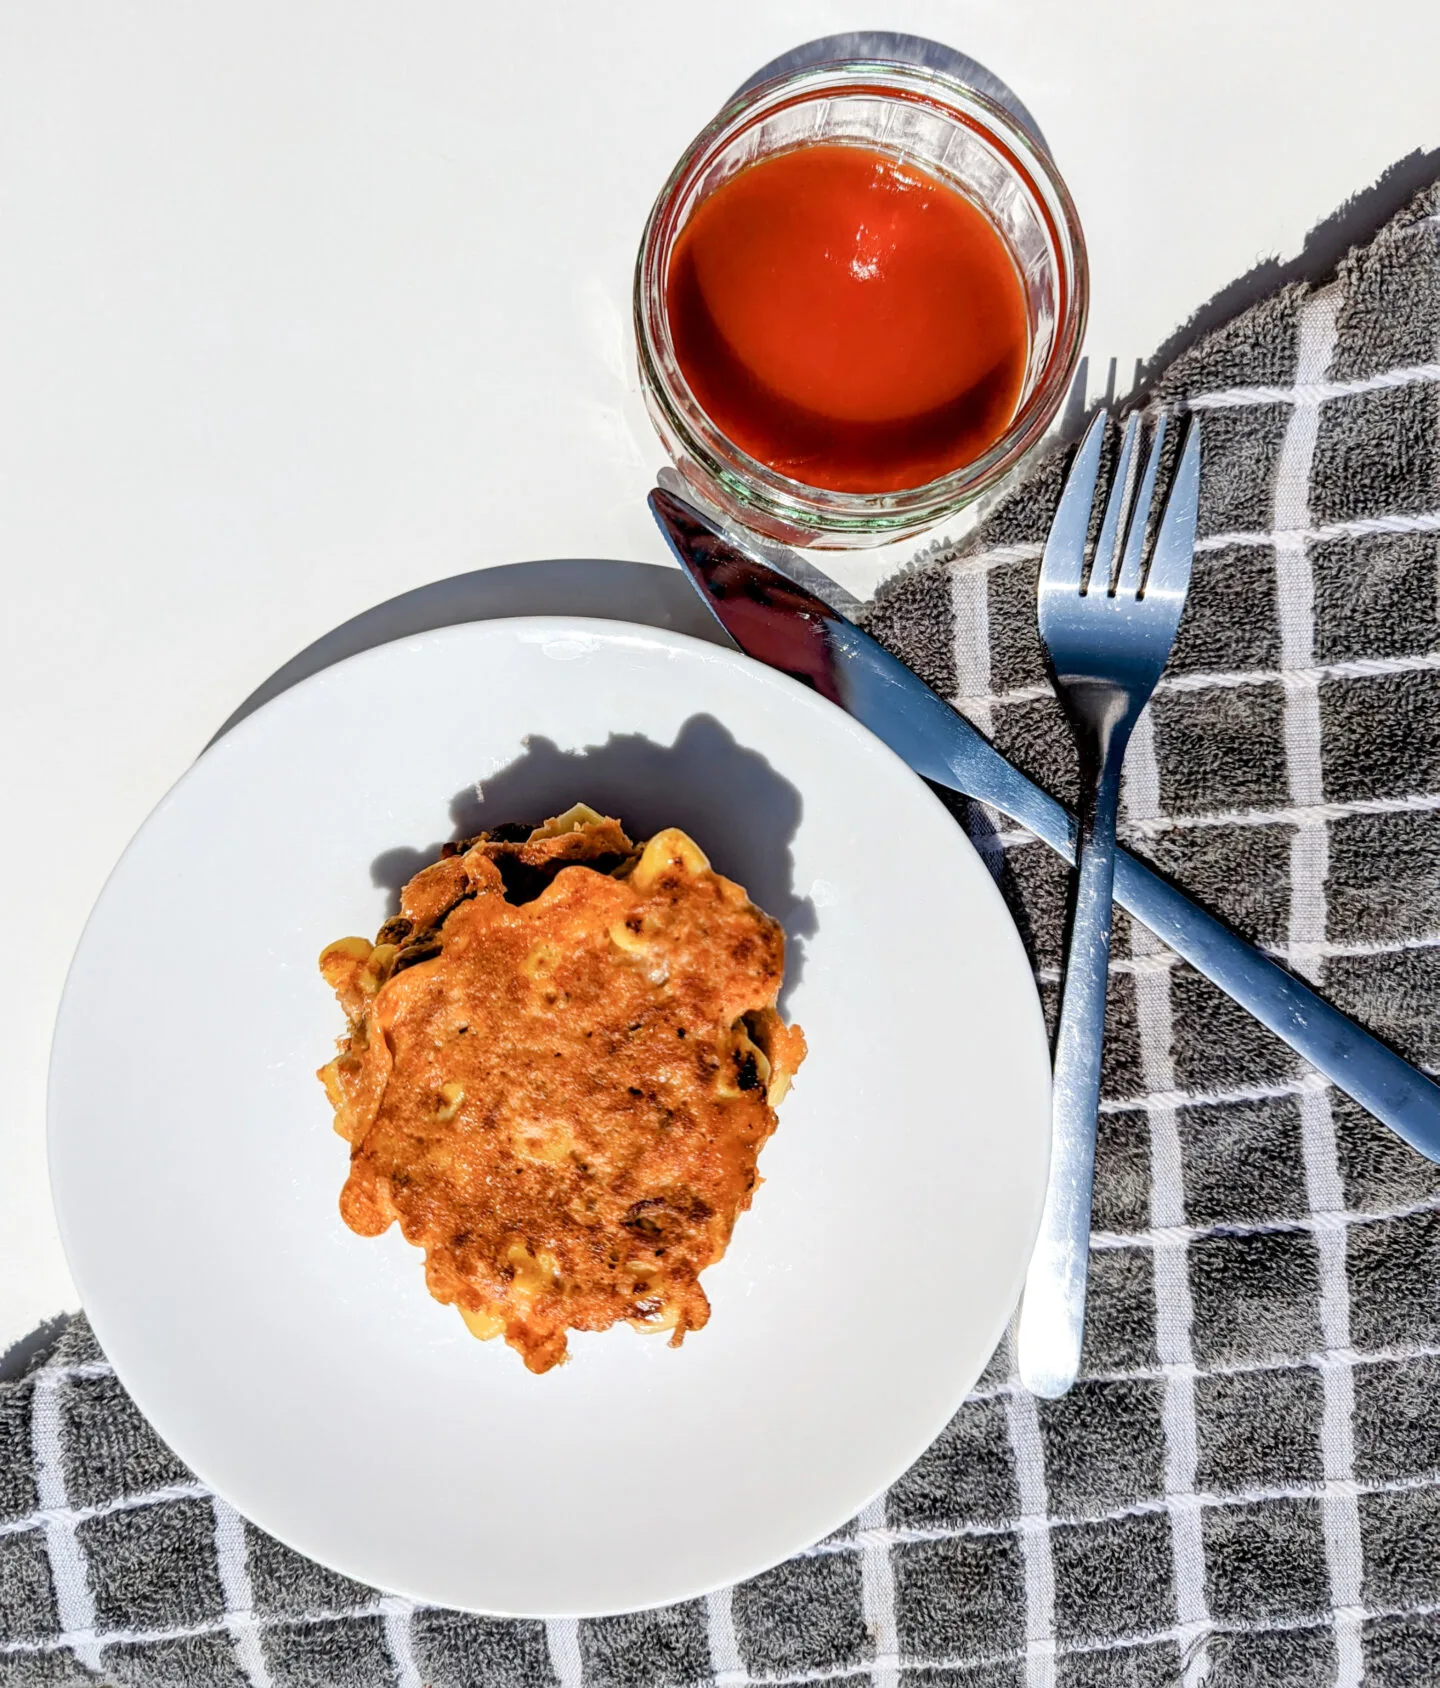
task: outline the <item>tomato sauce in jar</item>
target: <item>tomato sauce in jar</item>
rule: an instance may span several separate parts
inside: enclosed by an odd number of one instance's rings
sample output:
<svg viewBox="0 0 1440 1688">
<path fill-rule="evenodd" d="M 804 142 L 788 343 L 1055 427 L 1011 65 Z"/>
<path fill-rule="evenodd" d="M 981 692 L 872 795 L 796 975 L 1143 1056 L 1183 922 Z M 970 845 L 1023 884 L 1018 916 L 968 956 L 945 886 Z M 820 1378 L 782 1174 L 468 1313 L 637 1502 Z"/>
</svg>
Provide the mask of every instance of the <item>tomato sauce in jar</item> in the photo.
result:
<svg viewBox="0 0 1440 1688">
<path fill-rule="evenodd" d="M 743 167 L 699 204 L 675 242 L 666 280 L 666 312 L 676 359 L 696 400 L 722 434 L 749 456 L 796 481 L 839 492 L 880 493 L 919 487 L 977 459 L 1006 432 L 1020 399 L 1030 343 L 1024 290 L 1007 242 L 980 208 L 939 178 L 868 147 L 820 142 Z"/>
</svg>

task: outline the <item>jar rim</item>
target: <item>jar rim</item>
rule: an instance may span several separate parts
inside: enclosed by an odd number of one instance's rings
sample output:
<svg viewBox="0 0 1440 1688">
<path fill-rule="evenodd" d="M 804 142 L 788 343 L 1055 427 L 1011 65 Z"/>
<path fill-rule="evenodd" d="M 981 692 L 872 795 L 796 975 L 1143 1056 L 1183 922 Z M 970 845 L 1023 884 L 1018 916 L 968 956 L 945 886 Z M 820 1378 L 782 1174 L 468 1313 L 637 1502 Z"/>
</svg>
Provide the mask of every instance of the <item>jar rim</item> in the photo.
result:
<svg viewBox="0 0 1440 1688">
<path fill-rule="evenodd" d="M 1064 402 L 1080 353 L 1088 307 L 1088 276 L 1083 233 L 1068 189 L 1044 146 L 997 102 L 942 71 L 886 59 L 855 59 L 808 65 L 773 77 L 735 96 L 685 149 L 654 202 L 643 231 L 634 277 L 633 318 L 642 385 L 658 431 L 683 473 L 686 457 L 754 519 L 825 542 L 827 536 L 850 536 L 849 543 L 880 542 L 920 531 L 969 502 L 1011 469 L 1040 440 Z M 1023 184 L 1047 232 L 1055 263 L 1057 298 L 1055 330 L 1045 363 L 1003 434 L 978 458 L 920 486 L 881 493 L 838 492 L 794 479 L 751 457 L 715 426 L 687 383 L 673 351 L 665 303 L 665 266 L 679 230 L 678 210 L 710 162 L 747 129 L 779 110 L 841 92 L 851 96 L 869 94 L 936 110 L 982 137 L 1002 155 Z"/>
</svg>

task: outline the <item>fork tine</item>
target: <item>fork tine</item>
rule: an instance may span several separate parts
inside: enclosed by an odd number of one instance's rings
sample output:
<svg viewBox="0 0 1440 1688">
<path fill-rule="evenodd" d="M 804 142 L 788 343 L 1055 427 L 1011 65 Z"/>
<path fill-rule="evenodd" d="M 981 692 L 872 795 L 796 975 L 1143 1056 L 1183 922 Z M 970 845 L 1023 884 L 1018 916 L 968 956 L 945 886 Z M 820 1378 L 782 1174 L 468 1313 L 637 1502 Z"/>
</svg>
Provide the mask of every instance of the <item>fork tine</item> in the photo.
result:
<svg viewBox="0 0 1440 1688">
<path fill-rule="evenodd" d="M 1166 429 L 1166 417 L 1162 414 L 1157 423 L 1142 479 L 1133 504 L 1116 589 L 1117 595 L 1128 595 L 1136 593 L 1140 585 L 1145 540 Z"/>
<path fill-rule="evenodd" d="M 1182 603 L 1188 590 L 1194 549 L 1197 516 L 1201 431 L 1199 417 L 1192 414 L 1188 424 L 1185 442 L 1169 493 L 1147 576 L 1142 590 L 1145 597 L 1166 595 Z"/>
<path fill-rule="evenodd" d="M 1066 589 L 1078 592 L 1082 576 L 1087 536 L 1107 418 L 1103 409 L 1094 418 L 1072 463 L 1043 553 L 1040 580 L 1041 590 Z"/>
<path fill-rule="evenodd" d="M 1113 574 L 1121 521 L 1126 505 L 1126 497 L 1135 445 L 1139 430 L 1139 415 L 1133 414 L 1125 424 L 1120 455 L 1113 475 L 1090 575 L 1090 584 L 1108 592 Z"/>
</svg>

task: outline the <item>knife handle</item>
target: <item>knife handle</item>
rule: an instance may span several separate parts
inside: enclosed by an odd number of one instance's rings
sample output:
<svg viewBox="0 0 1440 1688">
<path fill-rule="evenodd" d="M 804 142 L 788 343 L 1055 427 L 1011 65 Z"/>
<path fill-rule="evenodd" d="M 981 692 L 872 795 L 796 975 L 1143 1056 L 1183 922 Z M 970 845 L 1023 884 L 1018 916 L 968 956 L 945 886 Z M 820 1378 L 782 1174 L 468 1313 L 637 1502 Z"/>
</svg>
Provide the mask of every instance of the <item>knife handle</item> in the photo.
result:
<svg viewBox="0 0 1440 1688">
<path fill-rule="evenodd" d="M 1123 848 L 1116 854 L 1115 899 L 1193 967 L 1225 992 L 1341 1089 L 1428 1159 L 1440 1162 L 1440 1087 L 1422 1072 Z M 972 728 L 964 733 L 965 791 L 1001 809 L 1073 862 L 1074 823 L 1065 808 L 1012 766 L 982 738 L 991 757 L 978 757 Z M 985 762 L 983 782 L 976 779 L 979 760 Z"/>
</svg>

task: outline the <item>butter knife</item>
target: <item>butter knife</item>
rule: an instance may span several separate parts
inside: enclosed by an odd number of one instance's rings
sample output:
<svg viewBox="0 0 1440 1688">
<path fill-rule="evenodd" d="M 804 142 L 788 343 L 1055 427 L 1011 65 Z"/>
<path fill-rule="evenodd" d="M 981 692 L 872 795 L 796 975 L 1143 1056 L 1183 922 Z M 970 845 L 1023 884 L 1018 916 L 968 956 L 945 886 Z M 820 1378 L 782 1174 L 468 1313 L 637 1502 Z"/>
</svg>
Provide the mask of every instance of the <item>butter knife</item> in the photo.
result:
<svg viewBox="0 0 1440 1688">
<path fill-rule="evenodd" d="M 746 654 L 808 684 L 868 727 L 923 777 L 997 808 L 1073 862 L 1073 819 L 1062 805 L 1007 761 L 970 723 L 882 646 L 815 595 L 748 551 L 692 504 L 659 488 L 649 495 L 650 509 L 675 556 L 724 629 Z M 1117 853 L 1114 898 L 1170 947 L 1421 1154 L 1440 1162 L 1440 1086 L 1127 851 Z"/>
</svg>

